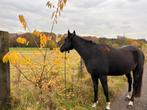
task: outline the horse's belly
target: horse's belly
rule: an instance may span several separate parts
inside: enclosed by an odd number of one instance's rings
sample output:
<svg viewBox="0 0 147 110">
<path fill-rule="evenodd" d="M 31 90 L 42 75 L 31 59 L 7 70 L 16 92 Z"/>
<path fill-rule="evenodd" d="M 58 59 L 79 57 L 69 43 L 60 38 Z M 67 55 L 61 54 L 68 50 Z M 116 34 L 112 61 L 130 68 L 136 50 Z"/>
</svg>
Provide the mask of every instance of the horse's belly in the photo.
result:
<svg viewBox="0 0 147 110">
<path fill-rule="evenodd" d="M 108 75 L 122 75 L 130 72 L 134 69 L 136 65 L 135 64 L 131 64 L 130 62 L 130 64 L 126 63 L 127 64 L 122 64 L 110 66 L 109 69 Z"/>
<path fill-rule="evenodd" d="M 111 76 L 120 76 L 126 74 L 124 73 L 109 73 L 106 75 Z"/>
<path fill-rule="evenodd" d="M 123 74 L 127 73 L 129 72 L 120 71 L 112 71 L 108 72 L 108 75 L 110 76 L 114 76 L 125 75 Z"/>
</svg>

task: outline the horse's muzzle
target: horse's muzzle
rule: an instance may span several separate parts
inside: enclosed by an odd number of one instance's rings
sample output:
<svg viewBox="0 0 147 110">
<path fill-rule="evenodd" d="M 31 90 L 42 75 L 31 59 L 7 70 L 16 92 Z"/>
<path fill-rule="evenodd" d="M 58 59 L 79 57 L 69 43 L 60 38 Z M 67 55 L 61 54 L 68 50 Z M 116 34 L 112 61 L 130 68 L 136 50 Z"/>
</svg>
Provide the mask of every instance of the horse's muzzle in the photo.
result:
<svg viewBox="0 0 147 110">
<path fill-rule="evenodd" d="M 63 50 L 61 46 L 60 51 L 63 52 L 65 51 Z"/>
</svg>

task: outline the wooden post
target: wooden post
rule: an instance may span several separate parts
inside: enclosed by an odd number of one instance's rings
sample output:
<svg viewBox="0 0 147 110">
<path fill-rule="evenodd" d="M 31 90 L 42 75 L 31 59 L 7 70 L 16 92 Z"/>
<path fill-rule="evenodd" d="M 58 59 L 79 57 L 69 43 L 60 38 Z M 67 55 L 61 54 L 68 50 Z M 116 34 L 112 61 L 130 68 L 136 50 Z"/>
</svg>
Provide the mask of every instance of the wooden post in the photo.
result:
<svg viewBox="0 0 147 110">
<path fill-rule="evenodd" d="M 79 76 L 78 79 L 78 81 L 80 77 L 81 79 L 83 76 L 83 60 L 80 56 L 80 62 L 78 75 Z"/>
<path fill-rule="evenodd" d="M 10 107 L 10 68 L 9 63 L 3 63 L 2 60 L 3 56 L 9 51 L 9 34 L 8 32 L 0 31 L 0 110 L 4 110 Z"/>
</svg>

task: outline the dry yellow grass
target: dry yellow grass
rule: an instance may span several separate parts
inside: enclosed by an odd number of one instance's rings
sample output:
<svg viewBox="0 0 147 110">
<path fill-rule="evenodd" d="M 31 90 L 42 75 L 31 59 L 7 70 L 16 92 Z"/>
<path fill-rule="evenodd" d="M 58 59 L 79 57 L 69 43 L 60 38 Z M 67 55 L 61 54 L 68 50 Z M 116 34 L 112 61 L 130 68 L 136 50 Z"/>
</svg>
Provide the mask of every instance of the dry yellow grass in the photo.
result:
<svg viewBox="0 0 147 110">
<path fill-rule="evenodd" d="M 12 104 L 12 108 L 15 110 L 53 110 L 57 109 L 62 110 L 92 110 L 91 106 L 93 98 L 93 91 L 91 79 L 89 74 L 88 74 L 85 70 L 83 74 L 84 74 L 82 78 L 79 78 L 79 66 L 80 58 L 78 54 L 74 51 L 71 51 L 71 53 L 67 55 L 67 95 L 66 99 L 64 93 L 65 92 L 64 83 L 64 60 L 62 57 L 60 64 L 57 64 L 60 62 L 55 62 L 57 63 L 52 70 L 47 73 L 47 74 L 49 78 L 48 80 L 44 80 L 44 84 L 42 88 L 35 87 L 32 83 L 26 80 L 19 72 L 16 68 L 11 65 L 11 84 Z M 29 67 L 25 66 L 20 66 L 22 71 L 24 71 L 25 75 L 30 79 L 33 80 L 34 78 L 34 74 L 37 76 L 40 74 L 41 67 L 42 63 L 41 63 L 43 59 L 42 59 L 41 55 L 37 50 L 33 49 L 31 51 L 26 49 L 27 50 L 19 49 L 21 50 L 13 49 L 10 51 L 18 51 L 24 56 L 31 58 L 32 61 L 36 64 L 37 64 L 37 67 L 35 67 L 35 73 L 32 72 L 32 71 Z M 125 78 L 121 77 L 110 77 L 109 80 L 109 89 L 111 98 L 112 100 L 125 83 Z M 57 59 L 58 55 L 54 53 L 52 52 L 54 51 L 49 51 L 47 57 L 47 65 L 49 69 L 51 65 L 51 62 Z M 103 107 L 105 103 L 103 91 L 100 84 L 99 95 L 99 99 L 100 101 L 98 109 L 99 108 Z"/>
</svg>

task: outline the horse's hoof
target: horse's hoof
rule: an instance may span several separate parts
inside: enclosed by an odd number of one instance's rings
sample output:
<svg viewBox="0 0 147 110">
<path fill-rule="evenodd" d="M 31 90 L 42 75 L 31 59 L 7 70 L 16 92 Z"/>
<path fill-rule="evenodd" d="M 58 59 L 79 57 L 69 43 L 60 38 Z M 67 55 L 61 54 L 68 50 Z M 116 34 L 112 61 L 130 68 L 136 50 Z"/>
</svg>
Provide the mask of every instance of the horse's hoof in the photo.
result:
<svg viewBox="0 0 147 110">
<path fill-rule="evenodd" d="M 133 101 L 129 101 L 128 106 L 127 104 L 127 108 L 132 109 L 133 107 Z"/>
<path fill-rule="evenodd" d="M 129 101 L 131 98 L 128 94 L 125 98 L 125 101 Z"/>
<path fill-rule="evenodd" d="M 110 110 L 110 108 L 105 108 L 105 110 Z"/>
<path fill-rule="evenodd" d="M 105 110 L 110 110 L 110 102 L 107 102 Z"/>
<path fill-rule="evenodd" d="M 92 106 L 92 108 L 96 108 L 96 104 L 97 105 L 95 102 Z"/>
<path fill-rule="evenodd" d="M 128 110 L 129 109 L 132 109 L 134 107 L 131 105 L 127 105 Z"/>
<path fill-rule="evenodd" d="M 98 101 L 94 102 L 96 103 L 93 103 L 92 107 L 95 108 L 96 108 L 96 107 L 98 103 Z"/>
</svg>

